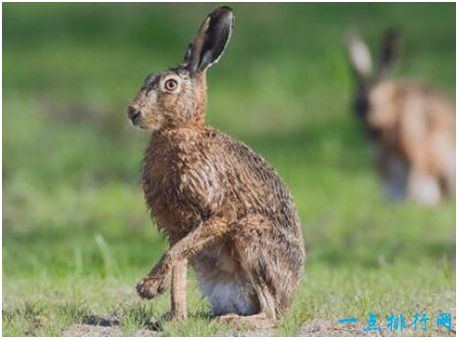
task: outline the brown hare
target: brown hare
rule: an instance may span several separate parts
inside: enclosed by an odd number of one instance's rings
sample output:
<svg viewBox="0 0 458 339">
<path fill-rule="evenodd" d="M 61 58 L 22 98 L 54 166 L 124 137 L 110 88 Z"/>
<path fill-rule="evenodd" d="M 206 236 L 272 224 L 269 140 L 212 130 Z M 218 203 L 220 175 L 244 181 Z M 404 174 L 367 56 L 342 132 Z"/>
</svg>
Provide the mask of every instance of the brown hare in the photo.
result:
<svg viewBox="0 0 458 339">
<path fill-rule="evenodd" d="M 356 81 L 355 109 L 364 127 L 377 146 L 377 167 L 385 195 L 390 199 L 395 200 L 407 198 L 428 205 L 435 205 L 444 197 L 455 196 L 455 171 L 456 165 L 455 142 L 455 106 L 443 93 L 431 87 L 415 81 L 394 81 L 387 77 L 391 67 L 397 56 L 399 41 L 398 34 L 393 30 L 389 30 L 383 40 L 377 69 L 373 72 L 371 56 L 368 49 L 359 35 L 355 32 L 347 37 L 346 45 L 349 58 Z"/>
<path fill-rule="evenodd" d="M 195 270 L 201 290 L 211 304 L 213 315 L 224 321 L 265 326 L 273 323 L 290 305 L 302 275 L 305 257 L 301 223 L 289 191 L 274 169 L 260 156 L 243 144 L 220 132 L 205 125 L 207 99 L 206 70 L 219 60 L 230 38 L 234 19 L 232 10 L 228 7 L 219 7 L 210 13 L 201 25 L 194 42 L 190 44 L 181 65 L 147 77 L 140 91 L 128 107 L 128 117 L 135 126 L 152 131 L 151 139 L 144 156 L 142 184 L 146 201 L 157 226 L 168 235 L 170 246 L 147 276 L 137 284 L 137 291 L 141 297 L 150 299 L 165 291 L 171 277 L 172 316 L 177 319 L 186 317 L 186 277 L 188 260 Z"/>
</svg>

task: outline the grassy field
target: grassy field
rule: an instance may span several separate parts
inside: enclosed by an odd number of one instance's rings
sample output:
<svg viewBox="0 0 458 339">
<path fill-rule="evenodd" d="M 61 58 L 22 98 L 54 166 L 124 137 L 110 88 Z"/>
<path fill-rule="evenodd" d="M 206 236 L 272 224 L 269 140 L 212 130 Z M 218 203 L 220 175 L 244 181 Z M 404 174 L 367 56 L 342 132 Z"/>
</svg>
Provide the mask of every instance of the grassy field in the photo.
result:
<svg viewBox="0 0 458 339">
<path fill-rule="evenodd" d="M 189 319 L 182 323 L 160 321 L 161 314 L 169 310 L 168 293 L 150 302 L 140 301 L 133 288 L 168 246 L 149 219 L 139 183 L 141 158 L 148 135 L 129 126 L 124 109 L 149 72 L 176 65 L 203 17 L 215 4 L 3 4 L 3 335 L 116 334 L 199 335 L 235 334 L 234 330 L 211 321 L 209 306 L 199 293 L 192 273 L 189 285 Z M 234 4 L 236 23 L 232 41 L 220 63 L 209 71 L 209 94 L 208 123 L 242 140 L 270 161 L 289 185 L 302 218 L 308 256 L 305 277 L 293 307 L 269 335 L 313 335 L 319 325 L 330 335 L 346 333 L 336 320 L 355 316 L 362 328 L 371 312 L 377 314 L 382 327 L 391 313 L 411 319 L 416 312 L 430 317 L 427 334 L 453 334 L 435 328 L 438 313 L 455 311 L 455 202 L 449 202 L 428 210 L 410 203 L 392 204 L 382 199 L 372 164 L 372 152 L 349 108 L 353 85 L 343 49 L 343 35 L 348 29 L 359 27 L 375 50 L 385 27 L 398 26 L 404 35 L 403 53 L 394 73 L 432 83 L 455 96 L 455 4 Z"/>
</svg>

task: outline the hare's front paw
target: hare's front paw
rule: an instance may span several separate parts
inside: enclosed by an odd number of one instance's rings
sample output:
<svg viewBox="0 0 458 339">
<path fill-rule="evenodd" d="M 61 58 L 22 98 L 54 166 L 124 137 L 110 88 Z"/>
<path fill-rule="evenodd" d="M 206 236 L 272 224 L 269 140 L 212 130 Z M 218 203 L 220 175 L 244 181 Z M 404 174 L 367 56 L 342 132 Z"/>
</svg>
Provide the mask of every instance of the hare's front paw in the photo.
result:
<svg viewBox="0 0 458 339">
<path fill-rule="evenodd" d="M 162 276 L 147 276 L 138 283 L 136 287 L 137 293 L 143 298 L 147 299 L 151 299 L 162 293 L 166 290 L 166 277 Z"/>
</svg>

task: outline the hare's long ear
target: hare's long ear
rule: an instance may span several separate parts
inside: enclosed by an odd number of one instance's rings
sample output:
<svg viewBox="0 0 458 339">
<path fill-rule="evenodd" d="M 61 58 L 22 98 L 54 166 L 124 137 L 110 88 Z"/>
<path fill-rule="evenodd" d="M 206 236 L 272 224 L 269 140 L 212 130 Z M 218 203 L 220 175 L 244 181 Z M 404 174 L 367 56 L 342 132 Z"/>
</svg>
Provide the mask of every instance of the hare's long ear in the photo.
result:
<svg viewBox="0 0 458 339">
<path fill-rule="evenodd" d="M 346 38 L 346 46 L 348 57 L 350 61 L 351 66 L 358 80 L 362 80 L 366 79 L 371 75 L 372 71 L 372 61 L 370 53 L 368 48 L 362 39 L 359 33 L 353 32 L 348 34 Z"/>
<path fill-rule="evenodd" d="M 224 6 L 217 8 L 210 13 L 204 21 L 201 26 L 193 43 L 185 61 L 191 72 L 200 72 L 217 62 L 223 53 L 227 45 L 231 35 L 234 19 L 233 13 L 231 8 Z"/>
<path fill-rule="evenodd" d="M 399 53 L 399 47 L 400 41 L 398 31 L 392 28 L 386 32 L 382 41 L 381 51 L 379 63 L 378 74 L 380 78 L 384 77 L 388 74 L 392 67 Z"/>
<path fill-rule="evenodd" d="M 191 51 L 192 53 L 193 44 L 191 43 L 189 43 L 183 59 L 182 64 L 184 66 L 188 66 L 191 61 Z"/>
</svg>

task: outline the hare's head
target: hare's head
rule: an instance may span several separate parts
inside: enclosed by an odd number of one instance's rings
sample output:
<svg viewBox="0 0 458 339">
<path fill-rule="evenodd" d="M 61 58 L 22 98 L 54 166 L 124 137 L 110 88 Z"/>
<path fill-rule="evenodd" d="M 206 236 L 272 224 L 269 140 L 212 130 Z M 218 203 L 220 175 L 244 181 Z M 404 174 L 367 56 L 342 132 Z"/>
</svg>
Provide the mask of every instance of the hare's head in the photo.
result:
<svg viewBox="0 0 458 339">
<path fill-rule="evenodd" d="M 163 72 L 148 75 L 139 92 L 129 106 L 127 112 L 129 118 L 134 125 L 144 129 L 157 130 L 163 128 L 170 128 L 188 126 L 203 126 L 207 102 L 206 69 L 218 61 L 225 49 L 231 35 L 233 23 L 233 13 L 229 7 L 219 7 L 210 13 L 203 22 L 197 34 L 193 43 L 189 44 L 182 64 L 177 67 L 169 69 Z"/>
<path fill-rule="evenodd" d="M 353 103 L 355 112 L 361 120 L 371 135 L 376 136 L 381 130 L 391 127 L 395 120 L 395 106 L 397 92 L 397 88 L 395 83 L 387 78 L 398 53 L 398 49 L 399 41 L 397 32 L 393 30 L 388 30 L 382 42 L 379 60 L 376 69 L 374 69 L 371 55 L 368 48 L 358 33 L 351 33 L 346 40 L 346 47 L 351 67 L 354 74 L 356 88 L 354 101 Z"/>
</svg>

